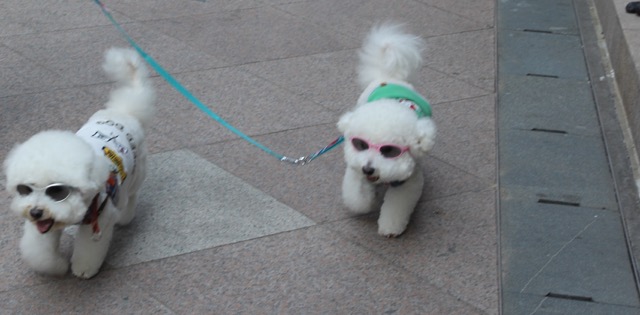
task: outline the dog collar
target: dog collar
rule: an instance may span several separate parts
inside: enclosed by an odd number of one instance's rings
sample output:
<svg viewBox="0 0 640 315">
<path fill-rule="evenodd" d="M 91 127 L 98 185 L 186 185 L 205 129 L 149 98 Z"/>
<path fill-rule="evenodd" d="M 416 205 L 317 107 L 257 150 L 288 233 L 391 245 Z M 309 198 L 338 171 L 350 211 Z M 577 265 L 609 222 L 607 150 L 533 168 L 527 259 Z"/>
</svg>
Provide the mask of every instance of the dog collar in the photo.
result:
<svg viewBox="0 0 640 315">
<path fill-rule="evenodd" d="M 382 99 L 391 99 L 406 100 L 410 102 L 409 107 L 415 111 L 419 118 L 432 116 L 431 106 L 425 98 L 413 90 L 402 85 L 396 84 L 384 83 L 379 84 L 381 85 L 373 90 L 366 102 L 371 102 Z"/>
<path fill-rule="evenodd" d="M 398 187 L 404 184 L 405 182 L 405 180 L 401 181 L 395 181 L 389 182 L 389 186 L 392 187 Z"/>
<path fill-rule="evenodd" d="M 93 235 L 94 240 L 98 240 L 100 238 L 101 232 L 98 221 L 98 219 L 105 207 L 109 199 L 115 202 L 116 195 L 118 186 L 117 181 L 117 176 L 115 172 L 112 172 L 109 177 L 107 181 L 105 186 L 106 190 L 105 198 L 99 206 L 98 204 L 101 193 L 96 194 L 86 212 L 81 224 L 87 224 L 92 226 Z"/>
</svg>

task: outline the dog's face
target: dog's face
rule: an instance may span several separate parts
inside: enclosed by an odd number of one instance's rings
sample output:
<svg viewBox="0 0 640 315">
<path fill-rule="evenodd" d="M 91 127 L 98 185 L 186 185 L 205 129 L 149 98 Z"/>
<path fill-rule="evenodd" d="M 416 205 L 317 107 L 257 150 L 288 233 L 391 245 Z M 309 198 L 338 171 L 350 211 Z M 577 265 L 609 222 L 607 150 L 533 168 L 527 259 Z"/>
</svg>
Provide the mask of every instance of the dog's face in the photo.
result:
<svg viewBox="0 0 640 315">
<path fill-rule="evenodd" d="M 92 148 L 81 139 L 71 132 L 57 131 L 47 131 L 37 134 L 25 142 L 15 147 L 9 154 L 4 164 L 7 181 L 7 189 L 13 196 L 11 204 L 11 211 L 34 223 L 42 234 L 81 222 L 94 196 L 99 192 L 107 178 L 109 171 L 108 162 L 94 152 Z"/>
<path fill-rule="evenodd" d="M 338 122 L 338 128 L 343 134 L 345 138 L 345 158 L 347 166 L 361 173 L 369 181 L 374 184 L 400 182 L 405 180 L 412 175 L 416 166 L 416 159 L 424 155 L 433 146 L 435 135 L 435 126 L 430 118 L 420 118 L 410 109 L 394 100 L 388 100 L 384 99 L 359 106 L 354 110 L 343 115 Z"/>
</svg>

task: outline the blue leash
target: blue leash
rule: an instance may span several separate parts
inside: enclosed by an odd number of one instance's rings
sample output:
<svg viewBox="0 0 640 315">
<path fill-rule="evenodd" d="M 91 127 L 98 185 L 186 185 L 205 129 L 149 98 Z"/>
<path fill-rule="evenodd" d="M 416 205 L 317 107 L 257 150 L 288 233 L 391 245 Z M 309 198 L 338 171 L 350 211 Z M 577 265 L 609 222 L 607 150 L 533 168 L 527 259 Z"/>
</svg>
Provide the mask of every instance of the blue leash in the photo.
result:
<svg viewBox="0 0 640 315">
<path fill-rule="evenodd" d="M 320 150 L 312 154 L 298 158 L 291 158 L 275 152 L 242 132 L 230 124 L 210 109 L 192 94 L 162 67 L 136 43 L 113 17 L 104 4 L 99 0 L 93 0 L 100 8 L 104 14 L 118 30 L 121 34 L 129 43 L 145 60 L 150 66 L 172 86 L 186 98 L 202 111 L 210 117 L 238 136 L 281 161 L 296 165 L 304 165 L 312 161 L 318 157 L 334 148 L 344 141 L 344 137 L 340 136 L 328 145 Z"/>
</svg>

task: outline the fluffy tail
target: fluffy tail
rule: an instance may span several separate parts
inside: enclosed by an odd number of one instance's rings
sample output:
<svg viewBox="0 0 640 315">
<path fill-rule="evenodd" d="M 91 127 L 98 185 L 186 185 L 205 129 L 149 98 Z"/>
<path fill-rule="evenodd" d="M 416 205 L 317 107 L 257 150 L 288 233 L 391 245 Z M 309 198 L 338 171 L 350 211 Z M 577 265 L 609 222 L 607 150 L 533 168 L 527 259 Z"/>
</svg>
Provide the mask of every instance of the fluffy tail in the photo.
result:
<svg viewBox="0 0 640 315">
<path fill-rule="evenodd" d="M 420 37 L 406 33 L 401 25 L 393 24 L 383 24 L 374 28 L 365 40 L 364 44 L 359 53 L 360 61 L 358 72 L 359 78 L 359 82 L 364 89 L 372 82 L 376 80 L 392 80 L 409 81 L 414 74 L 422 66 L 422 59 L 421 54 L 424 48 L 424 42 Z"/>
<path fill-rule="evenodd" d="M 143 61 L 137 52 L 131 49 L 117 48 L 112 48 L 106 51 L 103 68 L 109 77 L 117 82 L 119 86 L 111 92 L 110 99 L 104 107 L 112 110 L 133 116 L 139 120 L 143 126 L 148 124 L 155 110 L 155 92 L 151 83 L 148 79 L 148 72 Z"/>
</svg>

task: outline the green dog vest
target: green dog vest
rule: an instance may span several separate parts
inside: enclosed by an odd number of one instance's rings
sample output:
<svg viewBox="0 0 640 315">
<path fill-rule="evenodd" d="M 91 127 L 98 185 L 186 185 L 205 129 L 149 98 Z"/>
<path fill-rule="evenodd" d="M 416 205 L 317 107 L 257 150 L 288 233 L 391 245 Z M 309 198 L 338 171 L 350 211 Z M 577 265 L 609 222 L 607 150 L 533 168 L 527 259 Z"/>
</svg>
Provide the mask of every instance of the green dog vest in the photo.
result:
<svg viewBox="0 0 640 315">
<path fill-rule="evenodd" d="M 413 90 L 402 85 L 383 83 L 368 96 L 367 102 L 371 102 L 382 99 L 391 99 L 408 100 L 417 106 L 410 107 L 415 110 L 419 118 L 432 116 L 431 106 L 425 98 Z"/>
</svg>

